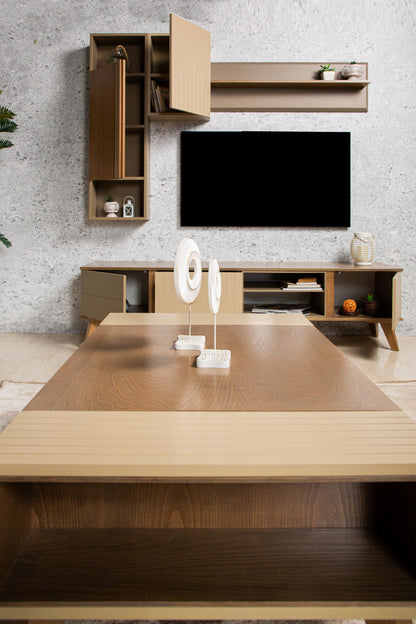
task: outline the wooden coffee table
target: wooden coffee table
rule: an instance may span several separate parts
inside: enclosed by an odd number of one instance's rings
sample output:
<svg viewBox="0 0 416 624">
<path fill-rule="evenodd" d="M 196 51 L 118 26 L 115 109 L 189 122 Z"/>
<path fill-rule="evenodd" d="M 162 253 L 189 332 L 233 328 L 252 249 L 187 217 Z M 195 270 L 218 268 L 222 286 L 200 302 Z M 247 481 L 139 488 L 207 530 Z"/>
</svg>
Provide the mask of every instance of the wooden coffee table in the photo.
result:
<svg viewBox="0 0 416 624">
<path fill-rule="evenodd" d="M 416 425 L 301 315 L 218 315 L 217 347 L 231 349 L 231 369 L 198 369 L 195 365 L 196 352 L 176 352 L 172 346 L 178 334 L 187 332 L 187 316 L 171 314 L 110 315 L 0 436 L 0 619 L 153 619 L 157 620 L 210 619 L 333 619 L 408 620 L 416 615 Z M 195 314 L 193 332 L 206 334 L 208 348 L 212 344 L 212 316 Z"/>
</svg>

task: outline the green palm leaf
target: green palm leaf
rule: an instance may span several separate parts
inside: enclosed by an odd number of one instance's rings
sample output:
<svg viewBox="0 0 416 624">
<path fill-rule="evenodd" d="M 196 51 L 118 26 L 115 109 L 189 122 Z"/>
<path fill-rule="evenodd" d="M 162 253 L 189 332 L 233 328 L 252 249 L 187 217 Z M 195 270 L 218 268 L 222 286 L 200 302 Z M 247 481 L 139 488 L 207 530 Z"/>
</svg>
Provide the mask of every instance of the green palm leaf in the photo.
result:
<svg viewBox="0 0 416 624">
<path fill-rule="evenodd" d="M 13 143 L 7 139 L 0 139 L 0 149 L 11 147 L 13 146 Z"/>
<path fill-rule="evenodd" d="M 10 119 L 3 119 L 3 121 L 0 117 L 0 132 L 13 132 L 17 129 L 17 124 L 13 121 L 8 120 Z"/>
<path fill-rule="evenodd" d="M 11 242 L 2 234 L 0 232 L 0 242 L 2 243 L 8 248 L 12 246 Z"/>
<path fill-rule="evenodd" d="M 0 120 L 7 119 L 12 119 L 15 115 L 15 113 L 11 111 L 11 110 L 4 106 L 0 106 Z"/>
</svg>

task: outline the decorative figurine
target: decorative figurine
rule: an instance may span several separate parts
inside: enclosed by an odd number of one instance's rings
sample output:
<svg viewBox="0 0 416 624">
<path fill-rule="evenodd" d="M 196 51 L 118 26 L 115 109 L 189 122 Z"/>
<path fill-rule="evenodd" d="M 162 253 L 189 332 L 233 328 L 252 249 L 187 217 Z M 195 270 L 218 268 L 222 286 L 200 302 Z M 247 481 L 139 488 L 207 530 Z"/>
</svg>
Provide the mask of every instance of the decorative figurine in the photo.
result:
<svg viewBox="0 0 416 624">
<path fill-rule="evenodd" d="M 123 217 L 126 218 L 130 218 L 134 217 L 134 205 L 135 201 L 133 197 L 131 196 L 127 196 L 124 198 L 123 205 Z"/>
<path fill-rule="evenodd" d="M 216 259 L 212 258 L 209 266 L 208 287 L 209 305 L 211 313 L 214 315 L 214 349 L 204 349 L 196 359 L 196 365 L 200 368 L 230 368 L 231 351 L 227 350 L 217 350 L 216 343 L 216 316 L 219 310 L 221 295 L 221 277 L 218 263 Z"/>
<path fill-rule="evenodd" d="M 197 245 L 192 239 L 186 238 L 181 243 L 178 249 L 175 261 L 174 272 L 175 287 L 178 298 L 181 302 L 188 305 L 189 315 L 189 335 L 179 335 L 175 343 L 175 349 L 180 350 L 203 350 L 205 343 L 205 336 L 192 336 L 191 329 L 191 305 L 197 298 L 200 291 L 202 275 L 202 269 L 200 253 Z M 190 270 L 193 271 L 191 276 Z"/>
</svg>

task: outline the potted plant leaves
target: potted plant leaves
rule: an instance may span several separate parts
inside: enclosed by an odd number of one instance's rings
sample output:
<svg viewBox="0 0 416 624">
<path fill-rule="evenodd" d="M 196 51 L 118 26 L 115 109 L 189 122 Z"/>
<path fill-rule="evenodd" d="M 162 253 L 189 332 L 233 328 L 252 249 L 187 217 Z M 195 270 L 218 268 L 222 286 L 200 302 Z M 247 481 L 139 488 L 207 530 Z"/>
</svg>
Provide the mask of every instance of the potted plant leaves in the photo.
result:
<svg viewBox="0 0 416 624">
<path fill-rule="evenodd" d="M 379 309 L 379 300 L 375 298 L 374 293 L 369 293 L 362 303 L 363 310 L 363 314 L 369 316 L 377 316 Z"/>
<path fill-rule="evenodd" d="M 319 71 L 323 80 L 334 80 L 335 78 L 335 74 L 336 68 L 331 66 L 330 62 L 329 64 L 324 64 L 320 66 L 321 68 Z"/>
</svg>

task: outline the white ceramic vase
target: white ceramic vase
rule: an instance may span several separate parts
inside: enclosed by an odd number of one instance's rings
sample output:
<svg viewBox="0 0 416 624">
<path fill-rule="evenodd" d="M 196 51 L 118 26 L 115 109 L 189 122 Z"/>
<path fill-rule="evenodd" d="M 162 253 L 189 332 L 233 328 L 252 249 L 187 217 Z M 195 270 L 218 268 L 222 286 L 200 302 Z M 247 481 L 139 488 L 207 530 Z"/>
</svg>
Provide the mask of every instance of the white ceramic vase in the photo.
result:
<svg viewBox="0 0 416 624">
<path fill-rule="evenodd" d="M 322 76 L 323 80 L 334 80 L 335 78 L 335 71 L 322 71 Z"/>
<path fill-rule="evenodd" d="M 117 217 L 117 213 L 119 210 L 119 206 L 118 202 L 114 201 L 112 202 L 105 202 L 104 205 L 104 211 L 106 214 L 107 218 L 113 218 Z"/>
<path fill-rule="evenodd" d="M 351 255 L 354 261 L 354 263 L 360 266 L 371 265 L 375 255 L 375 243 L 372 234 L 367 232 L 356 232 L 351 242 Z"/>
<path fill-rule="evenodd" d="M 350 80 L 357 80 L 361 78 L 361 77 L 364 73 L 364 68 L 362 65 L 356 64 L 351 64 L 343 67 L 342 75 L 345 79 Z"/>
</svg>

